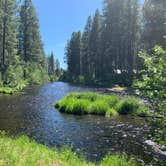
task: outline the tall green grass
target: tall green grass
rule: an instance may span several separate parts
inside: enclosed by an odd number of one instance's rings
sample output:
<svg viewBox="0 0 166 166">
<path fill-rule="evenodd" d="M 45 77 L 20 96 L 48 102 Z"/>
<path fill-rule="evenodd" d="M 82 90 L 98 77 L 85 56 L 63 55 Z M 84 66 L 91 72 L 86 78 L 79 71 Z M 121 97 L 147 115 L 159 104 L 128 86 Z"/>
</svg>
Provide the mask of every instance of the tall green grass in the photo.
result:
<svg viewBox="0 0 166 166">
<path fill-rule="evenodd" d="M 148 107 L 142 104 L 141 104 L 139 100 L 133 97 L 128 97 L 124 99 L 120 98 L 119 96 L 113 95 L 103 95 L 95 93 L 89 92 L 80 93 L 76 92 L 78 93 L 71 93 L 55 104 L 55 107 L 61 112 L 63 112 L 71 114 L 87 114 L 104 115 L 108 117 L 113 116 L 115 116 L 119 114 L 127 114 L 145 116 L 148 112 Z"/>
<path fill-rule="evenodd" d="M 12 139 L 6 136 L 5 134 L 1 133 L 0 136 L 0 166 L 95 166 L 96 164 L 90 162 L 86 162 L 83 158 L 77 157 L 76 153 L 73 153 L 70 149 L 66 148 L 63 148 L 59 151 L 52 149 L 50 149 L 43 145 L 38 144 L 34 141 L 30 141 L 27 137 L 23 136 L 20 137 L 16 139 Z M 122 156 L 114 156 L 108 155 L 102 160 L 100 164 L 97 165 L 102 166 L 135 166 L 136 164 L 131 160 L 129 160 Z"/>
</svg>

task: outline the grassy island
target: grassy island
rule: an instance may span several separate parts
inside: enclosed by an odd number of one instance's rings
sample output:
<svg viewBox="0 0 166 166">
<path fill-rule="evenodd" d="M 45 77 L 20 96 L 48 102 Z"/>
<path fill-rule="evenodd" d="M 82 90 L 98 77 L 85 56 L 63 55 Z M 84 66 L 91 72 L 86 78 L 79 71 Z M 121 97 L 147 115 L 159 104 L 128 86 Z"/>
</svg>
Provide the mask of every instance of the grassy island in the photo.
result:
<svg viewBox="0 0 166 166">
<path fill-rule="evenodd" d="M 61 112 L 80 115 L 85 114 L 105 115 L 106 117 L 115 116 L 119 114 L 127 115 L 128 114 L 133 115 L 144 116 L 148 114 L 148 107 L 143 104 L 137 99 L 133 97 L 128 97 L 123 99 L 116 95 L 104 95 L 91 92 L 85 92 L 83 93 L 73 93 L 69 94 L 55 104 L 55 108 L 56 108 Z"/>
<path fill-rule="evenodd" d="M 0 136 L 0 165 L 3 166 L 11 166 L 9 165 L 16 166 L 67 166 L 95 166 L 96 164 L 88 162 L 81 158 L 77 157 L 78 156 L 69 149 L 65 148 L 63 148 L 59 151 L 53 149 L 49 149 L 49 148 L 43 145 L 38 144 L 34 141 L 30 141 L 26 136 L 22 136 L 18 138 L 14 139 L 8 138 L 5 134 L 1 133 Z M 125 156 L 108 155 L 100 162 L 99 166 L 136 166 L 135 162 L 133 160 L 129 160 L 124 157 Z"/>
</svg>

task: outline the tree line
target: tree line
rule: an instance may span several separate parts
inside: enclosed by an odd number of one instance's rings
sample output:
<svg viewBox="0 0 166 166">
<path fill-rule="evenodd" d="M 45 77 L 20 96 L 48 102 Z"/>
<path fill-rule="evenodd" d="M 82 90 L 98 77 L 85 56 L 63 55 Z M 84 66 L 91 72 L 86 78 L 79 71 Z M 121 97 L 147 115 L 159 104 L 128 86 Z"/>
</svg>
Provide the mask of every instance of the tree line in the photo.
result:
<svg viewBox="0 0 166 166">
<path fill-rule="evenodd" d="M 48 71 L 49 68 L 47 59 L 44 52 L 43 43 L 41 38 L 39 22 L 35 8 L 31 0 L 0 0 L 0 82 L 1 86 L 15 86 L 21 82 L 22 80 L 26 80 L 30 83 L 40 83 L 49 80 Z"/>
<path fill-rule="evenodd" d="M 70 39 L 67 44 L 66 49 L 66 60 L 68 67 L 67 74 L 68 72 L 68 78 L 72 81 L 90 83 L 116 83 L 120 84 L 131 85 L 134 79 L 139 76 L 139 71 L 143 68 L 143 64 L 142 60 L 138 55 L 139 51 L 144 50 L 149 54 L 155 45 L 160 45 L 165 48 L 166 47 L 166 43 L 163 36 L 166 34 L 166 24 L 165 26 L 166 18 L 166 0 L 160 0 L 159 1 L 153 0 L 145 0 L 143 6 L 139 4 L 139 0 L 104 0 L 104 6 L 103 13 L 100 13 L 98 9 L 96 11 L 94 16 L 89 16 L 85 27 L 83 32 L 73 32 Z"/>
</svg>

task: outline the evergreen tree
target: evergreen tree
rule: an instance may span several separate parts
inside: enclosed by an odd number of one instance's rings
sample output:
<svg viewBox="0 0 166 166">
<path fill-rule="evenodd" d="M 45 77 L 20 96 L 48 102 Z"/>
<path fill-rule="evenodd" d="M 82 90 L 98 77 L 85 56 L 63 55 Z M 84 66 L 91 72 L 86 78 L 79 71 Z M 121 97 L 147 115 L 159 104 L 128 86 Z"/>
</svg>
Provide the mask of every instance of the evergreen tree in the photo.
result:
<svg viewBox="0 0 166 166">
<path fill-rule="evenodd" d="M 100 65 L 101 60 L 100 47 L 101 30 L 101 17 L 98 9 L 97 9 L 93 20 L 92 27 L 90 34 L 89 45 L 89 54 L 90 66 L 89 71 L 91 79 L 95 80 L 98 75 L 99 77 Z"/>
<path fill-rule="evenodd" d="M 134 68 L 134 61 L 136 58 L 137 51 L 138 35 L 138 0 L 105 0 L 104 3 L 105 7 L 104 8 L 104 23 L 102 37 L 102 42 L 103 48 L 102 53 L 104 56 L 104 61 L 103 59 L 104 66 L 103 68 L 105 75 L 103 76 L 107 78 L 107 80 L 111 80 L 114 82 L 124 83 L 128 83 L 131 84 Z"/>
<path fill-rule="evenodd" d="M 53 51 L 50 56 L 49 58 L 48 56 L 48 71 L 49 75 L 51 75 L 55 74 L 55 64 Z"/>
<path fill-rule="evenodd" d="M 17 42 L 17 37 L 16 39 L 17 31 L 17 25 L 16 6 L 16 0 L 1 0 L 0 3 L 0 70 L 2 75 L 2 79 L 3 81 L 7 80 L 7 76 L 5 76 L 5 73 L 10 65 L 14 62 L 16 54 Z"/>
<path fill-rule="evenodd" d="M 19 37 L 19 53 L 21 57 L 25 64 L 25 66 L 24 68 L 26 69 L 27 63 L 28 62 L 32 63 L 30 62 L 36 63 L 42 67 L 45 67 L 45 60 L 43 46 L 41 39 L 39 28 L 39 23 L 36 12 L 31 0 L 24 0 L 21 6 L 20 14 L 20 18 Z M 26 78 L 27 77 L 26 70 L 25 71 L 24 69 L 24 78 Z"/>
<path fill-rule="evenodd" d="M 81 64 L 80 66 L 81 52 L 81 33 L 80 31 L 78 32 L 74 32 L 73 31 L 72 36 L 66 48 L 66 56 L 68 67 L 68 71 L 69 77 L 73 77 L 73 79 L 77 79 L 80 74 L 80 68 Z"/>
<path fill-rule="evenodd" d="M 56 59 L 55 64 L 55 72 L 58 77 L 60 76 L 61 72 L 60 63 L 58 59 Z"/>
<path fill-rule="evenodd" d="M 82 35 L 81 44 L 81 60 L 80 58 L 81 64 L 81 76 L 82 74 L 87 81 L 90 71 L 90 60 L 89 49 L 90 35 L 92 27 L 92 20 L 91 16 L 89 16 L 85 27 L 84 31 Z"/>
</svg>

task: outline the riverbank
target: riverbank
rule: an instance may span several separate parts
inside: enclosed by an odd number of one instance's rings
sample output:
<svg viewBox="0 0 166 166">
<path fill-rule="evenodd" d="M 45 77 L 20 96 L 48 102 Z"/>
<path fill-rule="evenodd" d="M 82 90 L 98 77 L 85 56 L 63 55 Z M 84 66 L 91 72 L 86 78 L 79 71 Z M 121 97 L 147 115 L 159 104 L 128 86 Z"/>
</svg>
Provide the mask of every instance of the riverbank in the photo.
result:
<svg viewBox="0 0 166 166">
<path fill-rule="evenodd" d="M 18 85 L 12 86 L 6 86 L 8 85 L 4 86 L 0 86 L 0 93 L 4 94 L 8 94 L 11 95 L 20 90 L 21 90 L 26 87 L 28 83 L 26 82 L 28 81 L 22 81 L 17 84 Z"/>
<path fill-rule="evenodd" d="M 128 115 L 147 116 L 149 112 L 149 111 L 148 107 L 141 103 L 138 99 L 133 97 L 121 98 L 117 95 L 102 95 L 97 93 L 89 92 L 80 93 L 76 92 L 78 93 L 72 93 L 65 96 L 64 99 L 60 100 L 59 102 L 55 103 L 55 108 L 56 108 L 61 112 L 80 115 L 85 114 L 105 115 L 106 117 L 115 116 L 119 114 L 126 115 L 130 114 Z"/>
<path fill-rule="evenodd" d="M 76 153 L 73 153 L 70 149 L 66 148 L 63 148 L 59 151 L 47 148 L 46 146 L 38 144 L 34 141 L 30 141 L 27 137 L 23 136 L 20 137 L 15 139 L 8 138 L 4 133 L 0 133 L 0 165 L 7 166 L 7 165 L 18 166 L 24 166 L 28 165 L 35 166 L 45 165 L 50 166 L 54 165 L 59 166 L 93 166 L 97 165 L 102 166 L 136 166 L 135 162 L 131 159 L 131 160 L 126 159 L 124 156 L 109 155 L 107 156 L 98 164 L 87 162 L 82 158 L 81 157 L 77 157 Z"/>
</svg>

